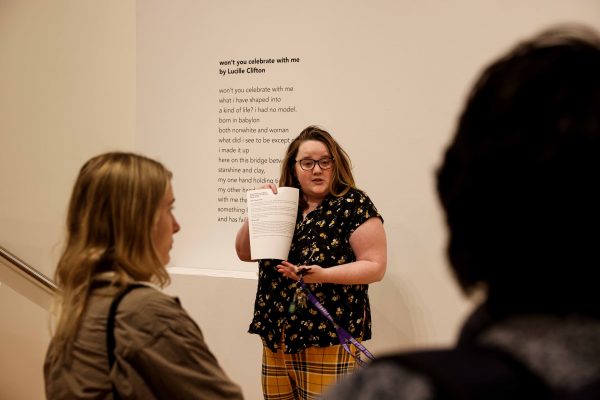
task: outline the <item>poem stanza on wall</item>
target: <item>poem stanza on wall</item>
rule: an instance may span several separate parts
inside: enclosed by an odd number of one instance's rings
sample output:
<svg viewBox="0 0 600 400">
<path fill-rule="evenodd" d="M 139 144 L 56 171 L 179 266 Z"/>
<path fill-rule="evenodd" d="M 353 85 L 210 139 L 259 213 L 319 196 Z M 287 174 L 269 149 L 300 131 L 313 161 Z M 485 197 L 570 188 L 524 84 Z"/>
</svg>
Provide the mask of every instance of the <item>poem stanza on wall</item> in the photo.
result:
<svg viewBox="0 0 600 400">
<path fill-rule="evenodd" d="M 296 88 L 293 84 L 278 82 L 269 83 L 268 70 L 278 64 L 300 64 L 300 58 L 279 58 L 236 60 L 219 61 L 219 74 L 224 77 L 230 75 L 254 77 L 262 73 L 265 83 L 241 85 L 239 79 L 233 84 L 220 87 L 217 94 L 217 117 L 218 127 L 216 143 L 217 148 L 216 169 L 216 186 L 217 222 L 226 223 L 239 223 L 244 219 L 246 211 L 246 191 L 260 187 L 267 183 L 278 183 L 279 170 L 282 155 L 294 136 L 290 131 L 289 126 L 297 107 L 294 96 Z"/>
</svg>

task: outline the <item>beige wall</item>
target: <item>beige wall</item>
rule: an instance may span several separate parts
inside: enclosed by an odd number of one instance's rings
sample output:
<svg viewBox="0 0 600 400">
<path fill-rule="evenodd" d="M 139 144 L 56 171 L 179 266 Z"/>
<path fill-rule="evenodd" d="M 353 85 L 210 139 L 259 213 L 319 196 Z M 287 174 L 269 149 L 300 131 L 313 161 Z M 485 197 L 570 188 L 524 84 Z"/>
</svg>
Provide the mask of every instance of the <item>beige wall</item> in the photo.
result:
<svg viewBox="0 0 600 400">
<path fill-rule="evenodd" d="M 119 0 L 94 1 L 90 0 L 7 0 L 0 2 L 0 244 L 38 268 L 47 275 L 51 275 L 62 233 L 69 192 L 78 169 L 85 159 L 96 153 L 114 148 L 133 149 L 135 126 L 135 1 Z M 11 289 L 5 281 L 0 288 L 0 399 L 29 400 L 43 399 L 42 363 L 49 337 L 47 311 Z"/>
<path fill-rule="evenodd" d="M 2 321 L 0 329 L 0 398 L 15 400 L 44 399 L 42 367 L 46 348 L 49 340 L 47 310 L 30 301 L 3 282 L 0 285 L 0 305 Z M 0 268 L 5 268 L 1 262 Z"/>
<path fill-rule="evenodd" d="M 362 121 L 361 129 L 375 128 L 380 147 L 363 147 L 362 138 L 346 139 L 362 186 L 373 196 L 384 215 L 390 243 L 388 272 L 383 282 L 371 286 L 375 338 L 366 345 L 377 354 L 394 349 L 451 342 L 469 305 L 459 294 L 447 270 L 443 252 L 445 232 L 433 188 L 432 173 L 452 129 L 464 93 L 480 67 L 522 34 L 528 34 L 553 21 L 576 20 L 600 26 L 600 6 L 596 0 L 560 1 L 541 0 L 497 2 L 459 1 L 439 12 L 436 2 L 395 2 L 378 0 L 386 9 L 409 16 L 398 41 L 394 13 L 384 16 L 387 43 L 367 41 L 370 46 L 390 46 L 372 53 L 392 53 L 395 65 L 410 63 L 413 73 L 404 81 L 382 86 L 380 93 L 361 91 L 361 113 L 369 106 L 374 118 Z M 136 23 L 147 2 L 120 0 L 7 0 L 0 2 L 0 244 L 51 276 L 61 240 L 68 195 L 79 166 L 91 155 L 111 149 L 136 149 L 136 50 Z M 248 399 L 260 398 L 260 343 L 257 337 L 245 333 L 251 317 L 256 280 L 206 276 L 200 275 L 176 275 L 168 291 L 181 297 L 182 303 L 203 329 L 208 343 L 230 376 L 241 384 Z M 0 287 L 0 399 L 43 399 L 41 364 L 49 337 L 45 310 L 3 283 Z M 223 17 L 240 11 L 241 2 L 180 1 L 166 4 L 183 5 L 201 4 L 200 13 L 189 18 L 201 25 L 204 18 Z M 280 3 L 264 0 L 251 3 L 254 8 L 265 7 L 256 15 L 293 18 Z M 346 95 L 329 121 L 345 120 L 353 104 Z M 348 3 L 322 7 L 328 19 Z M 370 16 L 345 10 L 346 18 L 357 18 L 356 27 L 361 28 L 360 19 Z M 427 62 L 421 65 L 416 58 L 403 58 L 408 50 L 421 54 Z M 207 36 L 211 51 L 220 46 L 217 36 Z M 355 128 L 349 122 L 340 125 L 346 132 Z M 277 19 L 280 29 L 286 29 L 285 19 Z M 410 26 L 424 35 L 410 35 Z M 423 30 L 422 21 L 428 21 L 428 28 Z M 211 251 L 200 244 L 199 251 Z M 363 59 L 361 68 L 370 68 Z M 198 189 L 186 187 L 183 193 Z"/>
<path fill-rule="evenodd" d="M 96 153 L 116 148 L 131 149 L 134 143 L 135 125 L 135 69 L 136 65 L 135 2 L 119 0 L 102 1 L 38 0 L 9 1 L 0 2 L 0 144 L 2 154 L 0 158 L 0 224 L 0 243 L 50 275 L 62 229 L 69 192 L 78 169 L 87 158 Z"/>
</svg>

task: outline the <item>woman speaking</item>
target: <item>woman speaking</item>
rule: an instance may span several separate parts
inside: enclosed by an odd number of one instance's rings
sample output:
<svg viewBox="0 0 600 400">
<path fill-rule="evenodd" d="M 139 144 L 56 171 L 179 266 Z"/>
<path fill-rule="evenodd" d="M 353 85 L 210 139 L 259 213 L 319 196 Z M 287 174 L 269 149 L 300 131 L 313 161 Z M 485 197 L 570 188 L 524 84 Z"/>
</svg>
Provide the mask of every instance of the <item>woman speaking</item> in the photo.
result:
<svg viewBox="0 0 600 400">
<path fill-rule="evenodd" d="M 386 239 L 382 218 L 369 197 L 355 186 L 348 155 L 328 132 L 314 126 L 308 126 L 291 142 L 282 161 L 280 185 L 299 188 L 300 196 L 295 230 L 287 260 L 259 260 L 259 279 L 253 318 L 248 332 L 261 335 L 263 347 L 262 385 L 265 399 L 314 399 L 330 385 L 355 369 L 356 361 L 353 345 L 349 354 L 340 343 L 335 325 L 326 319 L 307 298 L 307 293 L 298 282 L 301 275 L 308 289 L 330 314 L 337 324 L 359 341 L 371 339 L 371 320 L 368 293 L 368 284 L 382 279 L 386 269 L 387 258 Z M 239 259 L 251 262 L 249 224 L 246 220 L 239 230 L 236 239 L 236 249 Z M 276 185 L 268 184 L 263 188 L 270 188 L 277 194 Z"/>
</svg>

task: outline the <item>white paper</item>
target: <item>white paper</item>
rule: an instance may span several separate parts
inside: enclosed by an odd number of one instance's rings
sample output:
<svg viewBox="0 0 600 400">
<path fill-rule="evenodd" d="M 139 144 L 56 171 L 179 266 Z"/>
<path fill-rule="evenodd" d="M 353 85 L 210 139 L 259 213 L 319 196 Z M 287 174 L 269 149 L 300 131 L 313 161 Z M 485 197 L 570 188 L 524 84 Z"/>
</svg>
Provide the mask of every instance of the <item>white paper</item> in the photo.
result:
<svg viewBox="0 0 600 400">
<path fill-rule="evenodd" d="M 290 187 L 279 187 L 277 195 L 270 189 L 247 190 L 247 200 L 251 251 L 252 260 L 265 259 L 287 259 L 293 236 L 298 209 L 299 189 Z"/>
</svg>

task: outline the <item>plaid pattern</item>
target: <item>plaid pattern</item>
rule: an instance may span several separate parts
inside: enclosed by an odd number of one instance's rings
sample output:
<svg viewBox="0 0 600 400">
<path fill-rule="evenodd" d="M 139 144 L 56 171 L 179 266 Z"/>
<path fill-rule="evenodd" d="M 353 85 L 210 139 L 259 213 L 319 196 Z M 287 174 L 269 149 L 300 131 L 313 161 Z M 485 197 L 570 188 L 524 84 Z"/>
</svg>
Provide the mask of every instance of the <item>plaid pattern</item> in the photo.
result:
<svg viewBox="0 0 600 400">
<path fill-rule="evenodd" d="M 322 347 L 310 347 L 298 353 L 292 354 L 286 354 L 281 350 L 274 352 L 267 347 L 263 345 L 262 385 L 265 400 L 304 400 L 315 399 L 331 385 L 338 381 L 344 376 L 353 372 L 356 366 L 356 361 L 345 351 L 341 345 Z M 358 350 L 351 344 L 350 348 L 355 354 Z"/>
</svg>

